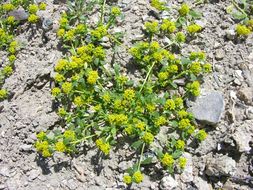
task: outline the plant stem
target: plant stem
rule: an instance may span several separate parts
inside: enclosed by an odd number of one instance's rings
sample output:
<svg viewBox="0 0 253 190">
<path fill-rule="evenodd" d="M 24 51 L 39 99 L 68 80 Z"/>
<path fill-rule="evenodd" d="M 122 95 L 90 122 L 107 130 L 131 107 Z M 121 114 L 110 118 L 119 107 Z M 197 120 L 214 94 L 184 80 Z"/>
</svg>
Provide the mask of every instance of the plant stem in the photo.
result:
<svg viewBox="0 0 253 190">
<path fill-rule="evenodd" d="M 153 62 L 153 63 L 148 72 L 142 85 L 141 89 L 138 91 L 141 92 L 142 91 L 151 73 L 156 62 Z"/>
<path fill-rule="evenodd" d="M 235 0 L 232 0 L 232 3 L 236 8 L 237 9 L 243 14 L 244 14 L 245 17 L 247 17 L 247 13 L 242 9 L 241 9 L 237 3 L 236 4 Z"/>
<path fill-rule="evenodd" d="M 186 72 L 188 71 L 184 71 L 182 72 L 173 78 L 173 80 L 177 79 L 183 75 L 188 73 Z"/>
<path fill-rule="evenodd" d="M 101 24 L 104 22 L 104 16 L 105 10 L 106 0 L 103 0 L 103 2 L 101 10 L 100 25 Z"/>
<path fill-rule="evenodd" d="M 140 168 L 142 160 L 144 150 L 145 146 L 145 143 L 143 143 L 141 151 L 141 153 L 138 165 L 138 170 L 140 170 Z"/>
<path fill-rule="evenodd" d="M 85 140 L 93 137 L 97 135 L 95 134 L 93 135 L 87 136 L 79 140 L 71 142 L 71 144 L 76 144 Z"/>
</svg>

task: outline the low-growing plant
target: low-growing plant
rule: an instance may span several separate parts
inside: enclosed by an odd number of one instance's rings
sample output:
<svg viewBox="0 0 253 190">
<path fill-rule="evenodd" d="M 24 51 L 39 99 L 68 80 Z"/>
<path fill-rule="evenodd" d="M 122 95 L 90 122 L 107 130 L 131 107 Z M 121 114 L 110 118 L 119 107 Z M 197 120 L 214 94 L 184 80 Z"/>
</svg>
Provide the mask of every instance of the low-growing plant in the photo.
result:
<svg viewBox="0 0 253 190">
<path fill-rule="evenodd" d="M 15 39 L 15 31 L 14 31 L 18 26 L 20 23 L 20 21 L 16 20 L 14 16 L 10 16 L 10 12 L 14 11 L 21 7 L 25 10 L 26 10 L 29 15 L 28 20 L 28 22 L 33 23 L 34 23 L 38 22 L 39 18 L 36 14 L 38 10 L 45 10 L 46 8 L 46 3 L 43 2 L 38 4 L 35 4 L 35 2 L 28 0 L 12 0 L 8 3 L 1 3 L 0 8 L 0 50 L 6 51 L 6 52 L 8 56 L 8 60 L 3 60 L 3 65 L 0 65 L 2 67 L 0 71 L 0 87 L 1 91 L 0 96 L 0 101 L 8 97 L 8 93 L 5 89 L 1 89 L 4 83 L 5 79 L 11 75 L 13 71 L 14 67 L 14 63 L 16 59 L 16 55 L 18 50 L 19 50 L 19 45 L 17 41 Z"/>
<path fill-rule="evenodd" d="M 238 1 L 232 0 L 232 4 L 231 5 L 227 7 L 227 12 L 231 14 L 236 21 L 239 22 L 236 26 L 235 29 L 236 32 L 239 37 L 246 37 L 253 32 L 253 2 L 250 0 L 242 0 Z"/>
<path fill-rule="evenodd" d="M 174 45 L 180 47 L 186 40 L 186 36 L 194 36 L 203 29 L 194 22 L 194 16 L 190 14 L 192 8 L 185 4 L 178 8 L 178 20 L 165 19 L 160 22 L 156 21 L 147 22 L 144 24 L 146 37 L 144 41 L 140 41 L 130 48 L 129 52 L 132 56 L 133 64 L 138 65 L 141 78 L 136 82 L 131 81 L 120 65 L 115 63 L 110 68 L 105 67 L 107 54 L 106 50 L 102 45 L 103 39 L 107 37 L 113 40 L 115 45 L 119 44 L 119 40 L 110 32 L 121 13 L 119 7 L 108 7 L 104 1 L 97 2 L 100 7 L 100 18 L 98 23 L 87 23 L 90 12 L 84 12 L 81 19 L 73 18 L 75 7 L 62 14 L 60 21 L 60 28 L 57 34 L 62 41 L 67 53 L 56 63 L 55 68 L 56 73 L 54 78 L 56 85 L 52 90 L 52 95 L 59 104 L 58 113 L 65 122 L 64 126 L 53 131 L 41 132 L 37 134 L 38 141 L 34 144 L 38 152 L 44 157 L 50 157 L 56 151 L 71 155 L 79 152 L 81 146 L 85 143 L 95 144 L 102 156 L 108 158 L 112 149 L 119 143 L 119 139 L 125 143 L 131 138 L 129 149 L 136 152 L 135 164 L 126 171 L 123 181 L 127 184 L 143 182 L 142 166 L 149 165 L 156 157 L 160 163 L 160 167 L 171 173 L 183 171 L 187 161 L 183 154 L 188 142 L 193 140 L 202 141 L 208 136 L 204 130 L 198 128 L 192 114 L 188 112 L 185 103 L 186 99 L 200 95 L 201 80 L 204 74 L 211 72 L 211 65 L 206 62 L 206 55 L 203 51 L 192 52 L 185 56 L 173 53 Z M 155 7 L 160 11 L 167 11 L 166 5 L 157 1 L 152 1 L 151 5 Z M 173 42 L 165 47 L 160 43 L 160 39 L 165 36 Z M 166 143 L 162 143 L 158 136 L 161 132 L 166 134 Z M 145 156 L 144 152 L 153 152 L 152 156 Z M 97 7 L 96 4 L 87 4 L 86 7 Z M 179 85 L 178 80 L 183 81 Z M 78 0 L 74 2 L 78 5 Z"/>
</svg>

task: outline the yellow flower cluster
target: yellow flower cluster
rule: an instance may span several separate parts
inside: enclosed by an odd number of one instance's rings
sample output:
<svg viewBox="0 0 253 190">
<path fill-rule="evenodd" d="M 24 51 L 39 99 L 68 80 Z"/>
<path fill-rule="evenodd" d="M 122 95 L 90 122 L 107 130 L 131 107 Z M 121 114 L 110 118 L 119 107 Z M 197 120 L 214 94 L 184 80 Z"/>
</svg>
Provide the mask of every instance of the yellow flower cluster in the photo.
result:
<svg viewBox="0 0 253 190">
<path fill-rule="evenodd" d="M 183 157 L 180 157 L 179 160 L 179 167 L 182 169 L 184 169 L 187 163 L 187 159 Z"/>
<path fill-rule="evenodd" d="M 240 36 L 247 36 L 252 32 L 249 27 L 248 27 L 244 25 L 238 24 L 236 27 L 236 33 Z"/>
<path fill-rule="evenodd" d="M 183 3 L 178 11 L 180 15 L 181 16 L 185 16 L 189 13 L 190 9 L 190 7 L 185 3 Z"/>
<path fill-rule="evenodd" d="M 63 135 L 64 137 L 65 138 L 70 141 L 72 141 L 76 139 L 76 136 L 74 131 L 70 130 L 66 130 Z"/>
<path fill-rule="evenodd" d="M 38 141 L 35 143 L 35 147 L 38 152 L 41 152 L 43 157 L 50 157 L 52 155 L 50 151 L 49 150 L 49 145 L 47 141 Z"/>
<path fill-rule="evenodd" d="M 2 100 L 6 98 L 7 96 L 7 91 L 4 89 L 0 89 L 0 100 Z"/>
<path fill-rule="evenodd" d="M 182 140 L 177 140 L 176 144 L 175 145 L 176 149 L 183 150 L 185 146 L 185 142 Z"/>
<path fill-rule="evenodd" d="M 158 127 L 162 126 L 162 125 L 166 124 L 167 121 L 165 117 L 163 116 L 161 116 L 157 118 L 155 122 L 155 126 Z"/>
<path fill-rule="evenodd" d="M 145 143 L 150 144 L 154 141 L 154 137 L 152 133 L 148 132 L 147 132 L 143 135 L 142 139 Z"/>
<path fill-rule="evenodd" d="M 126 89 L 124 92 L 123 97 L 125 100 L 132 101 L 134 99 L 135 95 L 135 91 L 132 89 Z"/>
<path fill-rule="evenodd" d="M 161 160 L 162 165 L 166 167 L 169 167 L 173 165 L 174 164 L 174 160 L 172 156 L 170 154 L 166 153 L 163 155 L 163 158 Z"/>
<path fill-rule="evenodd" d="M 154 34 L 158 32 L 159 30 L 158 26 L 158 22 L 156 21 L 152 21 L 154 22 L 147 22 L 145 23 L 145 27 L 146 31 L 152 34 Z"/>
<path fill-rule="evenodd" d="M 168 99 L 165 104 L 164 107 L 165 109 L 174 110 L 175 110 L 176 106 L 176 105 L 173 99 Z"/>
<path fill-rule="evenodd" d="M 162 22 L 161 26 L 161 30 L 169 33 L 173 33 L 176 29 L 176 26 L 175 22 L 171 21 L 167 19 L 164 19 Z"/>
<path fill-rule="evenodd" d="M 138 184 L 139 183 L 141 183 L 142 182 L 144 177 L 143 176 L 141 172 L 140 171 L 136 171 L 133 175 L 133 181 Z"/>
<path fill-rule="evenodd" d="M 106 155 L 108 155 L 110 152 L 110 144 L 109 143 L 105 143 L 102 139 L 97 139 L 96 142 L 95 141 L 97 147 Z"/>
<path fill-rule="evenodd" d="M 112 114 L 108 115 L 108 121 L 110 124 L 119 125 L 126 124 L 128 121 L 128 117 L 126 115 L 122 114 Z"/>
<path fill-rule="evenodd" d="M 72 83 L 68 82 L 64 82 L 62 85 L 62 90 L 65 94 L 69 94 L 72 90 Z"/>
<path fill-rule="evenodd" d="M 96 40 L 100 40 L 107 34 L 107 30 L 105 26 L 100 26 L 98 27 L 94 30 L 91 31 L 91 36 L 95 38 Z"/>
<path fill-rule="evenodd" d="M 165 4 L 165 2 L 162 2 L 158 0 L 151 0 L 151 6 L 155 8 L 160 11 L 162 11 L 166 9 Z"/>
<path fill-rule="evenodd" d="M 202 29 L 202 27 L 200 25 L 196 24 L 191 24 L 193 25 L 189 25 L 187 28 L 187 31 L 191 34 L 197 33 L 201 31 Z"/>
<path fill-rule="evenodd" d="M 55 146 L 55 150 L 59 152 L 65 152 L 67 148 L 66 147 L 64 143 L 62 142 L 64 141 L 60 141 L 56 143 Z"/>
<path fill-rule="evenodd" d="M 199 96 L 200 92 L 200 83 L 197 81 L 195 81 L 191 83 L 188 83 L 186 87 L 189 92 L 193 95 L 195 96 Z"/>
<path fill-rule="evenodd" d="M 92 85 L 93 85 L 98 81 L 96 80 L 100 77 L 99 76 L 97 71 L 89 71 L 88 73 L 87 82 Z"/>
<path fill-rule="evenodd" d="M 111 14 L 115 16 L 119 16 L 121 13 L 121 12 L 119 8 L 120 7 L 112 7 L 111 10 Z"/>
</svg>

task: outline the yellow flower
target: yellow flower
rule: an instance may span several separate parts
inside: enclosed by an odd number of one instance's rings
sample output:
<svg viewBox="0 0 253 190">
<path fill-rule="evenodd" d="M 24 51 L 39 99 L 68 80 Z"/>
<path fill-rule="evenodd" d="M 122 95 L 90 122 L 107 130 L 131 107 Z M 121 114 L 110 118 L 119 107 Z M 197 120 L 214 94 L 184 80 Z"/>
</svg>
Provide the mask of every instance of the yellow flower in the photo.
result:
<svg viewBox="0 0 253 190">
<path fill-rule="evenodd" d="M 166 9 L 165 4 L 165 2 L 162 2 L 158 0 L 151 0 L 151 6 L 155 8 L 160 11 L 162 11 Z"/>
<path fill-rule="evenodd" d="M 165 104 L 164 108 L 167 109 L 171 110 L 175 110 L 176 106 L 174 100 L 170 99 L 168 99 Z"/>
<path fill-rule="evenodd" d="M 68 64 L 68 61 L 64 59 L 60 59 L 56 65 L 55 67 L 55 71 L 59 72 L 60 71 L 64 70 Z"/>
<path fill-rule="evenodd" d="M 145 123 L 141 121 L 137 121 L 137 124 L 136 122 L 135 127 L 141 130 L 142 131 L 146 130 L 145 129 L 146 124 Z"/>
<path fill-rule="evenodd" d="M 159 127 L 163 125 L 167 122 L 166 118 L 163 116 L 161 116 L 157 118 L 155 122 L 155 126 Z"/>
<path fill-rule="evenodd" d="M 158 80 L 161 81 L 166 81 L 164 80 L 168 79 L 168 73 L 166 72 L 159 72 L 158 75 Z"/>
<path fill-rule="evenodd" d="M 52 156 L 52 155 L 48 149 L 46 149 L 42 151 L 42 156 L 46 158 Z"/>
<path fill-rule="evenodd" d="M 97 27 L 94 31 L 93 29 L 91 32 L 92 37 L 96 38 L 96 40 L 100 40 L 102 38 L 107 34 L 107 30 L 105 26 L 101 26 Z"/>
<path fill-rule="evenodd" d="M 61 27 L 65 27 L 68 23 L 68 19 L 64 17 L 62 17 L 59 22 Z"/>
<path fill-rule="evenodd" d="M 201 64 L 198 62 L 193 62 L 190 66 L 190 70 L 193 74 L 197 75 L 200 74 L 200 73 L 202 69 Z"/>
<path fill-rule="evenodd" d="M 190 7 L 185 3 L 184 2 L 181 6 L 181 7 L 178 11 L 180 15 L 181 16 L 185 16 L 189 13 L 190 9 Z"/>
<path fill-rule="evenodd" d="M 236 27 L 236 31 L 239 36 L 246 36 L 250 34 L 251 32 L 251 31 L 248 27 L 244 25 L 238 24 Z"/>
<path fill-rule="evenodd" d="M 180 157 L 179 160 L 179 167 L 182 169 L 184 169 L 186 165 L 187 161 L 187 159 L 183 157 Z"/>
<path fill-rule="evenodd" d="M 112 7 L 111 12 L 111 14 L 115 16 L 119 16 L 121 13 L 120 9 L 117 7 Z"/>
<path fill-rule="evenodd" d="M 68 82 L 64 82 L 62 85 L 62 90 L 65 94 L 69 94 L 72 90 L 72 83 Z"/>
<path fill-rule="evenodd" d="M 179 129 L 184 130 L 188 127 L 191 126 L 190 121 L 189 119 L 181 119 L 178 124 L 179 125 Z"/>
<path fill-rule="evenodd" d="M 75 132 L 71 130 L 66 130 L 63 135 L 65 138 L 71 141 L 73 141 L 76 137 Z"/>
<path fill-rule="evenodd" d="M 37 5 L 35 4 L 30 4 L 28 8 L 29 13 L 32 14 L 36 14 L 36 13 L 38 10 L 39 9 Z"/>
<path fill-rule="evenodd" d="M 169 33 L 173 33 L 176 29 L 176 25 L 175 22 L 173 22 L 167 19 L 164 19 L 162 22 L 161 26 L 161 30 Z"/>
<path fill-rule="evenodd" d="M 136 171 L 133 175 L 133 181 L 136 183 L 141 183 L 142 182 L 144 177 L 143 176 L 141 172 L 140 171 Z"/>
<path fill-rule="evenodd" d="M 44 139 L 46 136 L 45 132 L 42 131 L 36 135 L 37 139 L 41 140 L 45 140 Z"/>
<path fill-rule="evenodd" d="M 124 175 L 123 180 L 124 183 L 128 185 L 132 183 L 132 179 L 131 176 L 127 175 Z"/>
<path fill-rule="evenodd" d="M 51 94 L 55 97 L 61 93 L 61 89 L 57 87 L 56 87 L 54 88 L 53 88 L 51 92 L 53 93 Z"/>
<path fill-rule="evenodd" d="M 65 33 L 65 29 L 59 29 L 57 32 L 57 36 L 61 38 L 64 37 Z"/>
<path fill-rule="evenodd" d="M 176 149 L 180 149 L 180 150 L 184 149 L 185 145 L 185 142 L 182 140 L 177 140 L 176 144 L 175 145 Z"/>
<path fill-rule="evenodd" d="M 15 8 L 15 6 L 14 5 L 10 3 L 6 3 L 5 5 L 4 3 L 2 7 L 4 11 L 9 11 L 7 12 L 14 10 Z"/>
<path fill-rule="evenodd" d="M 60 141 L 56 143 L 55 146 L 55 150 L 59 152 L 64 152 L 66 149 L 66 147 L 62 141 Z"/>
<path fill-rule="evenodd" d="M 79 107 L 83 106 L 84 104 L 84 99 L 83 101 L 82 97 L 78 96 L 76 98 L 75 96 L 74 103 L 75 105 Z"/>
<path fill-rule="evenodd" d="M 58 73 L 57 73 L 54 78 L 56 82 L 60 83 L 61 82 L 65 80 L 65 77 L 62 75 Z"/>
<path fill-rule="evenodd" d="M 6 98 L 8 93 L 7 92 L 5 89 L 0 89 L 0 100 L 2 100 Z"/>
<path fill-rule="evenodd" d="M 152 133 L 148 132 L 147 132 L 143 135 L 142 139 L 145 143 L 150 144 L 154 141 L 154 137 Z"/>
<path fill-rule="evenodd" d="M 94 85 L 99 77 L 98 74 L 98 72 L 96 71 L 89 71 L 88 74 L 87 82 L 92 85 Z"/>
<path fill-rule="evenodd" d="M 58 114 L 62 117 L 64 117 L 67 113 L 65 109 L 63 108 L 59 108 L 58 110 Z"/>
<path fill-rule="evenodd" d="M 7 66 L 4 67 L 2 71 L 5 76 L 10 76 L 11 75 L 13 71 L 12 67 L 7 65 Z"/>
<path fill-rule="evenodd" d="M 187 31 L 191 34 L 193 34 L 201 31 L 202 29 L 202 27 L 196 24 L 191 24 L 193 25 L 189 25 L 187 28 Z"/>
<path fill-rule="evenodd" d="M 174 160 L 172 156 L 167 153 L 165 153 L 161 161 L 162 165 L 166 167 L 168 166 L 172 166 L 174 164 Z"/>
<path fill-rule="evenodd" d="M 134 99 L 135 95 L 135 91 L 132 89 L 128 89 L 124 91 L 123 98 L 129 101 L 132 101 Z"/>
<path fill-rule="evenodd" d="M 207 135 L 207 133 L 203 130 L 199 130 L 198 134 L 197 132 L 196 138 L 200 141 L 202 141 L 206 139 Z"/>
<path fill-rule="evenodd" d="M 105 103 L 109 103 L 111 99 L 111 97 L 109 93 L 110 92 L 106 92 L 102 97 L 102 98 Z"/>
<path fill-rule="evenodd" d="M 42 10 L 46 10 L 47 4 L 45 2 L 41 2 L 39 5 L 39 9 Z"/>
<path fill-rule="evenodd" d="M 10 55 L 8 58 L 11 63 L 12 63 L 16 60 L 16 56 L 14 55 Z"/>
<path fill-rule="evenodd" d="M 39 19 L 39 17 L 37 15 L 33 14 L 32 14 L 28 17 L 28 21 L 31 23 L 36 23 Z"/>
<path fill-rule="evenodd" d="M 15 22 L 15 17 L 13 16 L 9 16 L 7 19 L 7 23 L 11 25 L 13 25 Z"/>
<path fill-rule="evenodd" d="M 153 33 L 153 34 L 158 32 L 159 30 L 158 26 L 158 22 L 156 21 L 152 21 L 154 22 L 146 22 L 145 24 L 145 28 L 147 32 L 152 33 Z"/>
<path fill-rule="evenodd" d="M 70 30 L 66 32 L 64 37 L 66 37 L 64 38 L 68 41 L 72 41 L 74 39 L 75 35 L 75 31 L 74 30 Z"/>
</svg>

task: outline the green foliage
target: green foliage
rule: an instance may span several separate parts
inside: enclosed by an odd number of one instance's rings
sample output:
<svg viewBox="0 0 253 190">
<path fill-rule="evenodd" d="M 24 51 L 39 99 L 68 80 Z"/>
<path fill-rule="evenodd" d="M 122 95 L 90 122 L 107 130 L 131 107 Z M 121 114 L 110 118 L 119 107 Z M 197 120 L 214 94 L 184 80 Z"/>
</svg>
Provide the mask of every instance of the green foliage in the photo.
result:
<svg viewBox="0 0 253 190">
<path fill-rule="evenodd" d="M 238 23 L 236 26 L 235 30 L 239 38 L 240 37 L 246 37 L 253 32 L 253 2 L 250 0 L 242 0 L 238 1 L 232 0 L 232 4 L 231 5 L 227 7 L 227 12 L 233 16 L 233 17 Z"/>
<path fill-rule="evenodd" d="M 78 153 L 83 143 L 95 144 L 101 154 L 108 158 L 115 145 L 119 141 L 119 137 L 125 139 L 124 143 L 132 142 L 129 147 L 139 156 L 134 165 L 127 170 L 123 180 L 127 184 L 143 182 L 143 175 L 141 169 L 142 165 L 149 165 L 154 157 L 144 157 L 144 153 L 148 151 L 155 152 L 154 156 L 159 160 L 160 166 L 170 173 L 182 170 L 186 164 L 186 159 L 182 156 L 188 140 L 195 138 L 199 141 L 205 140 L 206 133 L 198 128 L 191 113 L 186 112 L 185 99 L 199 95 L 200 91 L 200 81 L 204 74 L 211 71 L 210 64 L 206 63 L 206 57 L 204 52 L 193 52 L 185 56 L 173 53 L 174 45 L 179 46 L 186 41 L 186 35 L 193 36 L 192 32 L 188 33 L 186 29 L 194 23 L 194 17 L 190 14 L 191 8 L 182 5 L 179 18 L 176 22 L 166 19 L 161 22 L 155 21 L 144 23 L 146 39 L 133 45 L 129 50 L 135 65 L 139 66 L 141 79 L 135 85 L 123 72 L 123 68 L 114 62 L 109 69 L 105 68 L 106 50 L 102 45 L 102 38 L 107 37 L 113 41 L 112 48 L 119 44 L 119 40 L 116 35 L 109 33 L 116 22 L 117 17 L 122 13 L 117 7 L 108 7 L 104 1 L 99 2 L 100 10 L 100 18 L 98 23 L 86 23 L 92 11 L 82 11 L 88 7 L 94 7 L 94 4 L 82 4 L 83 8 L 78 6 L 82 3 L 76 0 L 62 16 L 60 20 L 60 28 L 57 34 L 62 41 L 67 53 L 55 64 L 55 86 L 52 90 L 53 97 L 59 104 L 58 113 L 65 123 L 61 131 L 57 131 L 40 132 L 37 136 L 38 140 L 35 145 L 38 152 L 45 157 L 51 156 L 56 151 L 68 154 Z M 162 128 L 169 130 L 166 143 L 157 148 L 154 144 L 159 143 L 158 134 Z M 164 46 L 159 43 L 159 37 L 167 37 L 174 43 Z M 179 87 L 176 83 L 177 79 L 182 79 L 186 82 L 180 86 L 181 91 L 179 94 Z M 158 7 L 166 5 L 153 0 L 152 5 Z M 82 18 L 78 16 L 74 17 L 76 11 L 76 14 L 82 13 Z"/>
</svg>

